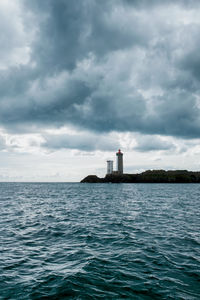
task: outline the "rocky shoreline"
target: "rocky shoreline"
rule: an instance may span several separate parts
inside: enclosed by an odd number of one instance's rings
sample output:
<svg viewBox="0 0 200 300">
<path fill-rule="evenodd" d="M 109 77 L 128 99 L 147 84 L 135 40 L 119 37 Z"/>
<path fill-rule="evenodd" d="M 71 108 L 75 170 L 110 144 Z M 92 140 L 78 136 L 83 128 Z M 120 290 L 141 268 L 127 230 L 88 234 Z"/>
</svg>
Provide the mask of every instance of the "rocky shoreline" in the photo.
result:
<svg viewBox="0 0 200 300">
<path fill-rule="evenodd" d="M 109 174 L 107 175 L 103 178 L 99 178 L 98 176 L 94 175 L 89 175 L 82 180 L 80 181 L 83 183 L 200 183 L 200 172 L 195 172 L 184 170 L 171 170 L 167 171 L 163 170 L 150 170 L 137 174 Z"/>
</svg>

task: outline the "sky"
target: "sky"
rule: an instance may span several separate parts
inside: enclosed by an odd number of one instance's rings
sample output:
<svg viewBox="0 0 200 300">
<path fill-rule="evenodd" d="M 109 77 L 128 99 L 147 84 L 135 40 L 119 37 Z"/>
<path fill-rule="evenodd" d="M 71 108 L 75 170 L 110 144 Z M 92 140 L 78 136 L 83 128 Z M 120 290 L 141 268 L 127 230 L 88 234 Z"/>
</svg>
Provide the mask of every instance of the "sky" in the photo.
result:
<svg viewBox="0 0 200 300">
<path fill-rule="evenodd" d="M 115 153 L 120 148 L 124 154 L 124 172 L 135 173 L 150 169 L 177 169 L 200 170 L 200 0 L 195 0 L 78 0 L 14 0 L 0 0 L 0 158 L 0 181 L 79 181 L 89 174 L 104 176 L 106 172 L 106 159 L 115 160 Z"/>
</svg>

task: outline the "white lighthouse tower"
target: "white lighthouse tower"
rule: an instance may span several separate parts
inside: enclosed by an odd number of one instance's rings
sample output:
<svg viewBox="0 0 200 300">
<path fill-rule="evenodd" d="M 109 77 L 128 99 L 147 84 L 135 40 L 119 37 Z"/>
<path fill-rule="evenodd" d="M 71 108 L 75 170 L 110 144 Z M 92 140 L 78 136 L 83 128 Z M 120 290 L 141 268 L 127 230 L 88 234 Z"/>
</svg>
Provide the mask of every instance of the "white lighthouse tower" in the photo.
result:
<svg viewBox="0 0 200 300">
<path fill-rule="evenodd" d="M 116 152 L 117 160 L 117 170 L 118 174 L 123 174 L 123 154 L 120 149 L 119 149 L 117 153 Z"/>
<path fill-rule="evenodd" d="M 113 172 L 113 161 L 112 160 L 108 160 L 107 163 L 107 174 L 112 174 Z"/>
</svg>

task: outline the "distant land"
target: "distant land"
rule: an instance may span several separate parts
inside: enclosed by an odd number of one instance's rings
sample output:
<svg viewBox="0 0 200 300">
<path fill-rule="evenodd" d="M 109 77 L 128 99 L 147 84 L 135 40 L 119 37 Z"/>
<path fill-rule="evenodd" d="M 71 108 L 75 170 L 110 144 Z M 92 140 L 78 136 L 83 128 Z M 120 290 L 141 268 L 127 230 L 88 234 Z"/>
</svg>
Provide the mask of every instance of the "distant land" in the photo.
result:
<svg viewBox="0 0 200 300">
<path fill-rule="evenodd" d="M 200 172 L 196 172 L 184 170 L 171 170 L 167 171 L 163 170 L 147 170 L 147 171 L 137 174 L 108 174 L 103 178 L 99 178 L 98 176 L 94 175 L 89 175 L 82 180 L 80 181 L 83 183 L 200 183 Z"/>
</svg>

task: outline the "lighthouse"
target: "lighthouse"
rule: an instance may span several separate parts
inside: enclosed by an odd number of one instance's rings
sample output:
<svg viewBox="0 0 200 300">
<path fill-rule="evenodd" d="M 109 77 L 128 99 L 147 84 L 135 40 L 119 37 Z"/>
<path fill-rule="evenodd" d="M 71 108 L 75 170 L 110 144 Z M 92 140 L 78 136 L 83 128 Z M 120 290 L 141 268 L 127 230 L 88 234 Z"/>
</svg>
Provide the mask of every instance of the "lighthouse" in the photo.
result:
<svg viewBox="0 0 200 300">
<path fill-rule="evenodd" d="M 116 152 L 117 160 L 117 170 L 118 174 L 123 174 L 123 154 L 120 149 L 119 149 L 117 153 Z"/>
<path fill-rule="evenodd" d="M 108 160 L 107 163 L 107 174 L 112 174 L 113 172 L 113 161 L 112 160 Z"/>
</svg>

